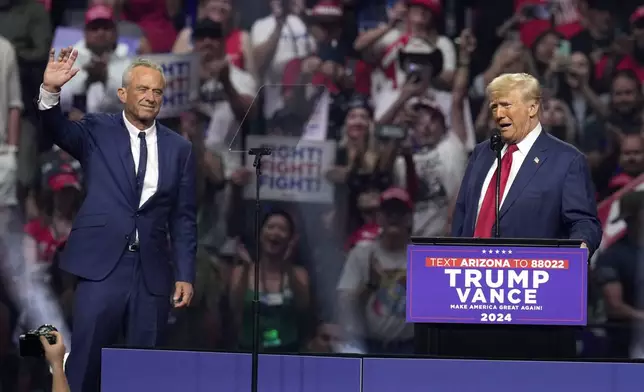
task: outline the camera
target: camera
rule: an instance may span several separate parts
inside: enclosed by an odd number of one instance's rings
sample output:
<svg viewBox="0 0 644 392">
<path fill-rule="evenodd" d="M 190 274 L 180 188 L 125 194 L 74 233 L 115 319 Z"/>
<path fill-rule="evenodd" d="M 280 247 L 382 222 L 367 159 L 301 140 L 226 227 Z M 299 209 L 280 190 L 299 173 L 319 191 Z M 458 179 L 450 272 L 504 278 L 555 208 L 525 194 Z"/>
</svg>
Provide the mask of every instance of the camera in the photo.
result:
<svg viewBox="0 0 644 392">
<path fill-rule="evenodd" d="M 402 140 L 406 139 L 407 135 L 407 130 L 402 127 L 394 125 L 379 125 L 375 131 L 377 138 L 383 140 Z"/>
<path fill-rule="evenodd" d="M 195 27 L 194 25 L 192 36 L 193 40 L 208 38 L 213 39 L 222 39 L 224 36 L 224 31 L 222 23 L 213 21 L 209 19 L 205 18 L 197 21 Z"/>
<path fill-rule="evenodd" d="M 51 345 L 56 344 L 56 337 L 51 333 L 58 330 L 52 325 L 45 324 L 36 329 L 28 331 L 24 334 L 20 335 L 19 340 L 19 346 L 20 356 L 25 357 L 40 357 L 44 356 L 44 348 L 40 340 L 40 336 L 44 336 Z"/>
</svg>

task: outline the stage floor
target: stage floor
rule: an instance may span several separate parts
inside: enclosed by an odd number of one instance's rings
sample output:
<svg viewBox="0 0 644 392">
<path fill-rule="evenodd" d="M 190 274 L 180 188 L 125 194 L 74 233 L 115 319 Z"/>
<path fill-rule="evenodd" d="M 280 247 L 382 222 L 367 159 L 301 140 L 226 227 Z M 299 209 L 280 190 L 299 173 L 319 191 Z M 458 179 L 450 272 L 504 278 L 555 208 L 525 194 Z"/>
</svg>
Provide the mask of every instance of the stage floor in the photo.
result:
<svg viewBox="0 0 644 392">
<path fill-rule="evenodd" d="M 643 387 L 644 363 L 544 362 L 525 362 L 429 359 L 415 358 L 373 358 L 289 355 L 261 355 L 259 365 L 259 392 L 428 392 L 569 392 L 573 391 L 594 392 L 641 392 Z M 139 392 L 143 391 L 166 392 L 250 392 L 251 354 L 124 349 L 104 349 L 102 356 L 102 392 Z"/>
</svg>

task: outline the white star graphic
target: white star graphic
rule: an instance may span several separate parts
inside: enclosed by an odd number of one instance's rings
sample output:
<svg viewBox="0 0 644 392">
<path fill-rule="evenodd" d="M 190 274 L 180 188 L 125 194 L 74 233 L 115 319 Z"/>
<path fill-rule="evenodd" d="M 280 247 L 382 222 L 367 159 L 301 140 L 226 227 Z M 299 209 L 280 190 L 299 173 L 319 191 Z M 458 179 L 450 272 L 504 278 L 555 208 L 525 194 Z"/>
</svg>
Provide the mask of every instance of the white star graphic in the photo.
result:
<svg viewBox="0 0 644 392">
<path fill-rule="evenodd" d="M 506 250 L 502 250 L 502 254 L 505 254 L 506 252 Z"/>
<path fill-rule="evenodd" d="M 508 250 L 508 254 L 512 254 L 512 250 Z"/>
<path fill-rule="evenodd" d="M 489 253 L 493 253 L 493 250 L 491 249 L 490 248 Z"/>
<path fill-rule="evenodd" d="M 499 250 L 495 250 L 497 251 L 494 253 L 499 254 Z"/>
<path fill-rule="evenodd" d="M 486 252 L 485 248 L 483 251 L 482 249 L 482 253 L 485 254 Z"/>
</svg>

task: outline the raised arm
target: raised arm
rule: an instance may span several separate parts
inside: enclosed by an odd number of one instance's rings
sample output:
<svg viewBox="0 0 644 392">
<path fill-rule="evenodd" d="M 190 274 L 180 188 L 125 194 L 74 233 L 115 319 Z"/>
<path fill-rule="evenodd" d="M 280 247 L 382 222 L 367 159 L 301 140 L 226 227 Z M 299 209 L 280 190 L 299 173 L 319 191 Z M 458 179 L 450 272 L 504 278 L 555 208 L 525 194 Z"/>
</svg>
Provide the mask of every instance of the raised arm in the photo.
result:
<svg viewBox="0 0 644 392">
<path fill-rule="evenodd" d="M 80 122 L 69 121 L 63 114 L 60 107 L 60 94 L 62 86 L 78 73 L 78 68 L 73 68 L 78 52 L 70 47 L 61 50 L 56 60 L 54 48 L 50 51 L 48 63 L 44 73 L 38 101 L 38 107 L 43 125 L 46 131 L 51 133 L 53 142 L 81 162 L 85 154 L 89 127 L 92 121 L 91 115 Z"/>
</svg>

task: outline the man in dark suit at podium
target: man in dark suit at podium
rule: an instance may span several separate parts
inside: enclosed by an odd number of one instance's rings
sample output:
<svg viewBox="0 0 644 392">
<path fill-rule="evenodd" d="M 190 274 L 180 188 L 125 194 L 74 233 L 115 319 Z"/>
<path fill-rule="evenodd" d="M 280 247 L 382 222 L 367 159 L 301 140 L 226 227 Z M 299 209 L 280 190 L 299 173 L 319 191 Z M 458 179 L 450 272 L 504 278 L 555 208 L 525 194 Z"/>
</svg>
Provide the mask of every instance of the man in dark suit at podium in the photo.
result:
<svg viewBox="0 0 644 392">
<path fill-rule="evenodd" d="M 594 188 L 585 156 L 574 147 L 544 132 L 538 119 L 541 97 L 539 82 L 531 75 L 521 74 L 503 74 L 492 81 L 487 89 L 491 110 L 505 145 L 502 149 L 500 195 L 500 237 L 508 238 L 580 239 L 591 255 L 599 246 L 602 235 L 601 225 L 597 217 Z M 527 326 L 478 326 L 456 326 L 446 333 L 454 334 L 454 344 L 445 343 L 445 355 L 492 357 L 499 358 L 556 358 L 575 357 L 574 329 L 565 327 Z M 463 179 L 453 215 L 451 236 L 492 238 L 495 227 L 496 152 L 490 148 L 490 140 L 476 146 L 471 156 Z"/>
</svg>

